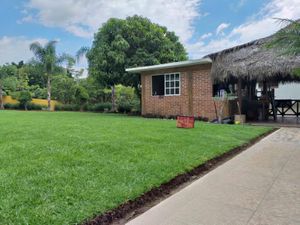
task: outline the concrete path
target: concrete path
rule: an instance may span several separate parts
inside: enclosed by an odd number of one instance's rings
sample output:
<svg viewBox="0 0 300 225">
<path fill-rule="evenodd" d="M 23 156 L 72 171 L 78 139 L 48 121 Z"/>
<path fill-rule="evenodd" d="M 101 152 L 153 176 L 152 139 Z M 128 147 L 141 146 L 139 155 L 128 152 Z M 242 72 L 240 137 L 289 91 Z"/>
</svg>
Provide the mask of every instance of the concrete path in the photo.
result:
<svg viewBox="0 0 300 225">
<path fill-rule="evenodd" d="M 300 128 L 282 128 L 274 133 L 214 170 L 180 191 L 131 221 L 126 225 L 300 225 Z"/>
</svg>

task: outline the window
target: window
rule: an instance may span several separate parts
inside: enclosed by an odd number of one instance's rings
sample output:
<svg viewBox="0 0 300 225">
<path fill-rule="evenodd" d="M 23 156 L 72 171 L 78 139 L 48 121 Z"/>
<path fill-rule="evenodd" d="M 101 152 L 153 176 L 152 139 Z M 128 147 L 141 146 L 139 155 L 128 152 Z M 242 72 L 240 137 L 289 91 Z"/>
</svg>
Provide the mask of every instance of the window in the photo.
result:
<svg viewBox="0 0 300 225">
<path fill-rule="evenodd" d="M 178 73 L 169 73 L 171 74 L 158 75 L 152 76 L 152 95 L 155 96 L 159 96 L 163 95 L 167 96 L 180 95 L 180 74 Z"/>
<path fill-rule="evenodd" d="M 165 94 L 166 96 L 175 95 L 180 95 L 180 76 L 177 72 L 176 74 L 165 74 Z"/>
<path fill-rule="evenodd" d="M 158 75 L 156 76 L 152 76 L 152 94 L 153 96 L 157 96 L 164 95 L 164 75 Z"/>
</svg>

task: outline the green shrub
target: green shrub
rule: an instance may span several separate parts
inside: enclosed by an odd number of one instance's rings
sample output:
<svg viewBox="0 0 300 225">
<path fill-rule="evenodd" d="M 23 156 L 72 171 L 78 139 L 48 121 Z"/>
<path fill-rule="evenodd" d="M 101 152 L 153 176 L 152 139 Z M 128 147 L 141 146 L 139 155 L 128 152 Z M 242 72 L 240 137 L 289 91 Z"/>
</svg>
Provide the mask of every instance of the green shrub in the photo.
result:
<svg viewBox="0 0 300 225">
<path fill-rule="evenodd" d="M 14 104 L 10 103 L 6 103 L 5 105 L 4 103 L 4 107 L 5 109 L 20 110 L 24 110 L 24 106 L 23 106 L 18 103 Z M 43 108 L 43 106 L 41 105 L 30 103 L 28 103 L 27 106 L 27 110 L 42 110 Z"/>
<path fill-rule="evenodd" d="M 55 110 L 58 111 L 80 111 L 80 109 L 84 111 L 99 112 L 110 111 L 112 107 L 111 103 L 96 103 L 98 104 L 90 105 L 86 104 L 82 105 L 70 104 L 59 104 L 55 105 Z"/>
<path fill-rule="evenodd" d="M 30 103 L 27 105 L 27 109 L 30 110 L 42 110 L 44 106 L 37 104 Z"/>
<path fill-rule="evenodd" d="M 54 108 L 56 112 L 57 111 L 62 111 L 62 109 L 63 105 L 59 104 L 56 104 Z"/>
<path fill-rule="evenodd" d="M 20 104 L 18 103 L 14 104 L 10 103 L 6 103 L 5 105 L 4 103 L 4 108 L 7 109 L 11 109 L 15 110 L 20 109 Z"/>
<path fill-rule="evenodd" d="M 32 99 L 32 96 L 30 92 L 26 90 L 22 91 L 21 90 L 18 94 L 17 99 L 20 103 L 20 106 L 24 108 L 26 110 L 28 109 L 28 105 Z"/>
<path fill-rule="evenodd" d="M 133 108 L 133 104 L 131 102 L 127 101 L 123 101 L 119 103 L 117 107 L 118 111 L 118 112 L 123 113 L 129 113 L 131 112 Z"/>
<path fill-rule="evenodd" d="M 88 111 L 99 112 L 110 111 L 112 107 L 111 103 L 99 103 L 97 104 L 96 104 L 92 106 L 88 107 Z"/>
<path fill-rule="evenodd" d="M 80 110 L 80 106 L 78 105 L 73 104 L 69 104 L 61 105 L 63 104 L 59 104 L 55 105 L 55 110 L 58 111 L 78 111 Z"/>
<path fill-rule="evenodd" d="M 140 100 L 139 99 L 135 99 L 134 101 L 133 99 L 132 106 L 132 111 L 130 112 L 133 112 L 135 114 L 140 114 L 141 113 L 141 109 Z"/>
</svg>

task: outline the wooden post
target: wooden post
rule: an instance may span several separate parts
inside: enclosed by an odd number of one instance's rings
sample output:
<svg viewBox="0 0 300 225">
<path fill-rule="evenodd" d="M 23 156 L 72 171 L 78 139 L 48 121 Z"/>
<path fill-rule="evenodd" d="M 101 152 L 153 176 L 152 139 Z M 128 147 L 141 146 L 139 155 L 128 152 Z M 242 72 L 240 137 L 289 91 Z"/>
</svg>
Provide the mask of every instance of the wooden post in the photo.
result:
<svg viewBox="0 0 300 225">
<path fill-rule="evenodd" d="M 263 81 L 263 85 L 262 96 L 263 97 L 262 100 L 263 101 L 262 104 L 262 114 L 263 120 L 267 120 L 266 104 L 267 98 L 267 85 L 266 81 Z"/>
<path fill-rule="evenodd" d="M 242 114 L 242 80 L 239 76 L 237 86 L 238 104 L 239 115 L 240 114 Z"/>
</svg>

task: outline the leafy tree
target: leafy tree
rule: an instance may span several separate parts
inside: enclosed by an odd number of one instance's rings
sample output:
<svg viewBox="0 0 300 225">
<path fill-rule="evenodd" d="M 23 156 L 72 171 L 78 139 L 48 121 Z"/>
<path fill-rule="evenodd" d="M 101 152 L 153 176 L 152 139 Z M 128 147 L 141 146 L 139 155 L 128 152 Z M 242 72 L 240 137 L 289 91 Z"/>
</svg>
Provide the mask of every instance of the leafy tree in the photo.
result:
<svg viewBox="0 0 300 225">
<path fill-rule="evenodd" d="M 42 88 L 38 85 L 30 85 L 28 89 L 32 94 L 33 99 L 34 98 L 45 99 L 47 98 L 47 88 L 43 88 L 42 86 Z"/>
<path fill-rule="evenodd" d="M 89 97 L 89 103 L 93 103 L 106 102 L 111 101 L 111 92 L 107 92 L 103 89 L 105 88 L 91 76 L 88 77 L 84 79 L 80 79 L 77 81 L 78 85 L 82 86 L 83 87 L 88 91 Z"/>
<path fill-rule="evenodd" d="M 26 111 L 27 109 L 28 104 L 32 99 L 31 93 L 27 90 L 24 90 L 20 92 L 19 93 L 17 99 L 19 101 L 21 106 L 23 106 Z"/>
<path fill-rule="evenodd" d="M 59 57 L 56 53 L 56 41 L 50 41 L 44 46 L 42 46 L 39 42 L 35 42 L 30 45 L 30 49 L 34 54 L 37 60 L 43 68 L 43 72 L 46 78 L 47 82 L 47 90 L 48 110 L 52 109 L 51 108 L 51 80 L 54 73 L 58 66 L 59 65 L 65 62 L 67 62 L 69 66 L 70 65 L 74 63 L 74 59 L 69 55 L 65 54 L 60 55 Z"/>
<path fill-rule="evenodd" d="M 75 97 L 77 104 L 81 105 L 80 106 L 81 111 L 82 111 L 84 104 L 88 101 L 89 97 L 87 90 L 83 87 L 78 85 L 76 88 L 75 93 Z"/>
<path fill-rule="evenodd" d="M 29 86 L 36 85 L 37 85 L 41 88 L 46 88 L 47 86 L 47 82 L 43 69 L 43 65 L 41 65 L 41 63 L 35 60 L 31 60 L 29 63 L 25 64 L 23 68 L 27 72 L 28 76 L 28 82 Z"/>
<path fill-rule="evenodd" d="M 19 82 L 16 76 L 12 76 L 4 78 L 2 82 L 2 86 L 4 91 L 7 95 L 11 95 L 12 93 L 17 91 L 18 90 Z"/>
<path fill-rule="evenodd" d="M 54 99 L 60 101 L 65 104 L 69 104 L 73 102 L 75 99 L 75 97 L 76 83 L 74 79 L 65 74 L 61 74 L 53 77 L 52 84 L 52 92 Z"/>
<path fill-rule="evenodd" d="M 125 68 L 131 67 L 152 65 L 171 62 L 181 61 L 187 59 L 187 54 L 183 46 L 174 32 L 169 32 L 166 27 L 163 27 L 157 24 L 152 23 L 149 19 L 138 16 L 135 16 L 124 19 L 126 20 L 113 18 L 107 21 L 99 30 L 95 35 L 91 50 L 85 47 L 79 50 L 77 56 L 83 55 L 85 52 L 88 59 L 89 67 L 89 74 L 94 77 L 103 85 L 112 89 L 112 100 L 113 110 L 115 110 L 115 84 L 121 84 L 135 87 L 137 91 L 140 83 L 139 76 L 125 73 Z"/>
</svg>

